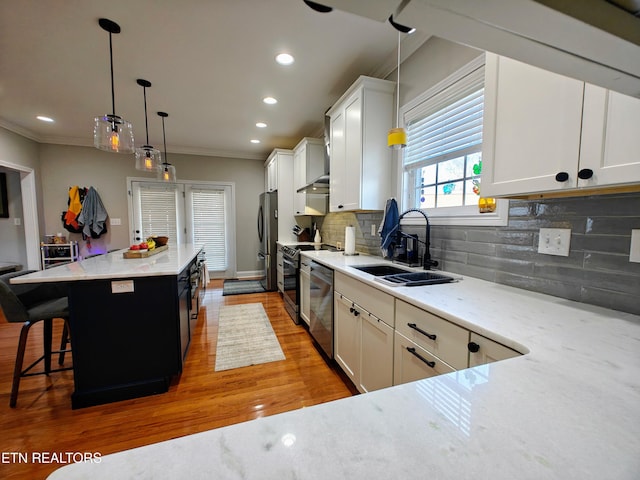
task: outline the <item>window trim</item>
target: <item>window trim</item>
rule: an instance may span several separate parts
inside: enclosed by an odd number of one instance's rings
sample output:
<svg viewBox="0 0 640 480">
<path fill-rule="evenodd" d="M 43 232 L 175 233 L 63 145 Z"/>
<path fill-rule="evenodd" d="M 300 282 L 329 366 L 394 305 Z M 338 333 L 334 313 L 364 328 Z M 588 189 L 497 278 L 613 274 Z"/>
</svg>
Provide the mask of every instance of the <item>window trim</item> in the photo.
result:
<svg viewBox="0 0 640 480">
<path fill-rule="evenodd" d="M 422 209 L 428 215 L 431 225 L 489 226 L 504 226 L 508 224 L 509 201 L 505 199 L 498 199 L 496 203 L 496 211 L 489 213 L 479 213 L 477 206 L 444 207 Z M 485 55 L 483 53 L 473 60 L 411 100 L 400 107 L 400 119 L 402 128 L 408 122 L 406 118 L 410 112 L 418 113 L 424 103 L 434 96 L 442 92 L 478 69 L 485 65 Z M 405 204 L 406 195 L 405 190 L 408 175 L 404 174 L 403 151 L 397 154 L 397 163 L 398 195 L 402 209 L 412 208 Z M 411 219 L 405 218 L 406 223 L 410 225 Z"/>
</svg>

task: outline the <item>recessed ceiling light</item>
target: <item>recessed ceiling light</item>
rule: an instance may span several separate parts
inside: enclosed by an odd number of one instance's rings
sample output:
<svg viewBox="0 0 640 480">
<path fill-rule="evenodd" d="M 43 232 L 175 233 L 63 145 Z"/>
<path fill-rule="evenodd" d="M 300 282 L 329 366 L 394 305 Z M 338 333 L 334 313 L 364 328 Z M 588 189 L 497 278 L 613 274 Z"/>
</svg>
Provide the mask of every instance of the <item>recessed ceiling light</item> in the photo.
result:
<svg viewBox="0 0 640 480">
<path fill-rule="evenodd" d="M 263 100 L 264 103 L 272 105 L 277 103 L 277 101 L 275 98 L 271 97 L 265 97 Z"/>
<path fill-rule="evenodd" d="M 287 53 L 282 53 L 278 55 L 275 57 L 277 63 L 281 65 L 286 66 L 293 64 L 295 60 L 293 56 Z"/>
<path fill-rule="evenodd" d="M 256 122 L 256 127 L 261 128 L 266 128 L 267 126 L 267 124 L 263 122 L 258 122 L 257 124 Z"/>
<path fill-rule="evenodd" d="M 50 123 L 54 122 L 54 119 L 51 118 L 46 116 L 40 116 L 40 115 L 36 117 L 39 121 L 40 120 L 44 122 L 48 122 Z"/>
<path fill-rule="evenodd" d="M 259 144 L 260 142 L 260 140 L 256 139 L 251 139 L 250 142 L 254 144 Z"/>
</svg>

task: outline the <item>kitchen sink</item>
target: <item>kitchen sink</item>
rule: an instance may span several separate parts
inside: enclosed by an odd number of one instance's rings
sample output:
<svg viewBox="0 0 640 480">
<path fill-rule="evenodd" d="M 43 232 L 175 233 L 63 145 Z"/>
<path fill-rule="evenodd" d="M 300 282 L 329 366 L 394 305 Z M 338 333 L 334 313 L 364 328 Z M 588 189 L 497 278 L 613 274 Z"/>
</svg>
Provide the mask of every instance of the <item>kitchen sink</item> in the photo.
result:
<svg viewBox="0 0 640 480">
<path fill-rule="evenodd" d="M 400 286 L 416 286 L 437 284 L 453 282 L 455 278 L 444 275 L 426 271 L 424 272 L 408 272 L 383 276 L 383 280 L 393 285 Z"/>
<path fill-rule="evenodd" d="M 375 276 L 385 276 L 402 273 L 410 273 L 408 270 L 396 267 L 392 265 L 386 264 L 380 264 L 376 265 L 353 266 L 351 267 L 356 269 Z"/>
</svg>

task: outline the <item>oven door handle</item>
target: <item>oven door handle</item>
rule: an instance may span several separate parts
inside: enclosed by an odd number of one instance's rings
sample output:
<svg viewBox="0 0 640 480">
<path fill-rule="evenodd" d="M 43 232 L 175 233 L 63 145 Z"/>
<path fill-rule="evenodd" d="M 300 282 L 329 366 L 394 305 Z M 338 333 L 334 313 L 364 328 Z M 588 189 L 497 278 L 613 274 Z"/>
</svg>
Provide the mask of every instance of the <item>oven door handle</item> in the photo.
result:
<svg viewBox="0 0 640 480">
<path fill-rule="evenodd" d="M 283 257 L 283 263 L 288 265 L 295 269 L 297 269 L 297 266 L 293 261 L 286 257 Z"/>
</svg>

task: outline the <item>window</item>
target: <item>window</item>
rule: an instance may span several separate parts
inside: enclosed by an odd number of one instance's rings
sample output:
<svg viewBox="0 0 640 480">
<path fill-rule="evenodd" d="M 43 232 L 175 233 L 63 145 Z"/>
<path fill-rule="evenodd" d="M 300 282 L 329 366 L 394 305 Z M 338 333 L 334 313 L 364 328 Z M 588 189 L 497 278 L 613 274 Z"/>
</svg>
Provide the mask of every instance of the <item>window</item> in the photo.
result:
<svg viewBox="0 0 640 480">
<path fill-rule="evenodd" d="M 404 150 L 401 164 L 402 172 L 402 203 L 405 209 L 412 208 L 425 209 L 433 224 L 486 225 L 507 225 L 508 202 L 499 202 L 495 213 L 479 214 L 478 203 L 481 185 L 482 151 L 482 133 L 484 98 L 484 57 L 483 55 L 432 88 L 403 108 L 403 118 L 407 135 L 407 146 Z"/>
</svg>

